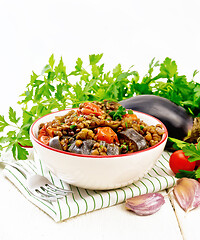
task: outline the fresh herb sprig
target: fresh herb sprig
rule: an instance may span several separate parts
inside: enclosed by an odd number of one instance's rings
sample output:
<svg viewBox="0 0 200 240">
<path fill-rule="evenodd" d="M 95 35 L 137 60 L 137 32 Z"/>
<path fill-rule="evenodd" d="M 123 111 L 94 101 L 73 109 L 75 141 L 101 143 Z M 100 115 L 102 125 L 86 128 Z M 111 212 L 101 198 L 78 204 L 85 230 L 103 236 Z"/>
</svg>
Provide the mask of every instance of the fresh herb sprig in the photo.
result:
<svg viewBox="0 0 200 240">
<path fill-rule="evenodd" d="M 86 69 L 81 58 L 77 59 L 75 67 L 73 71 L 67 73 L 62 57 L 57 65 L 52 53 L 48 62 L 43 69 L 40 74 L 32 72 L 29 83 L 27 85 L 25 90 L 20 96 L 19 104 L 22 110 L 21 115 L 17 119 L 15 110 L 9 110 L 9 122 L 5 116 L 0 115 L 0 131 L 2 136 L 0 139 L 0 149 L 12 150 L 13 156 L 17 159 L 26 159 L 28 152 L 18 144 L 31 146 L 29 138 L 29 130 L 32 123 L 38 118 L 53 111 L 65 109 L 68 106 L 77 107 L 80 103 L 88 101 L 101 101 L 105 99 L 113 101 L 120 101 L 131 97 L 135 95 L 148 94 L 152 94 L 164 97 L 185 108 L 191 114 L 195 117 L 199 115 L 200 109 L 200 85 L 194 79 L 199 71 L 195 70 L 193 75 L 192 80 L 188 81 L 185 75 L 179 75 L 176 62 L 167 57 L 161 64 L 153 58 L 146 75 L 141 79 L 139 73 L 131 68 L 126 71 L 123 70 L 120 63 L 111 71 L 105 72 L 104 65 L 101 61 L 103 54 L 93 54 L 89 56 L 89 65 Z M 122 108 L 120 113 L 114 114 L 116 119 L 121 119 L 124 110 Z"/>
<path fill-rule="evenodd" d="M 198 180 L 196 179 L 200 178 L 200 175 L 199 170 L 190 171 L 182 170 L 178 170 L 180 171 L 176 174 L 176 178 L 183 178 L 183 177 L 195 179 Z"/>
<path fill-rule="evenodd" d="M 81 103 L 87 101 L 101 101 L 105 99 L 113 101 L 114 100 L 122 100 L 127 93 L 131 80 L 129 77 L 137 75 L 136 71 L 123 71 L 121 65 L 119 64 L 114 68 L 112 72 L 104 72 L 104 64 L 98 64 L 104 54 L 93 54 L 89 56 L 89 63 L 90 71 L 87 71 L 83 66 L 83 62 L 79 57 L 76 62 L 75 69 L 69 73 L 67 73 L 62 57 L 56 66 L 53 53 L 49 59 L 48 63 L 39 74 L 32 72 L 29 83 L 26 86 L 25 92 L 21 94 L 18 103 L 21 107 L 22 112 L 20 117 L 16 118 L 16 113 L 11 107 L 9 111 L 9 122 L 4 115 L 0 115 L 0 131 L 2 136 L 0 138 L 0 150 L 11 150 L 15 159 L 27 159 L 28 151 L 21 146 L 32 146 L 31 142 L 29 138 L 29 130 L 32 123 L 38 118 L 56 110 L 62 110 L 69 106 L 76 107 Z M 75 79 L 79 78 L 76 82 Z"/>
<path fill-rule="evenodd" d="M 29 125 L 25 125 L 20 123 L 20 117 L 17 118 L 16 114 L 16 110 L 15 112 L 10 106 L 9 110 L 8 119 L 5 120 L 4 116 L 0 115 L 0 131 L 4 131 L 5 128 L 9 129 L 4 136 L 0 137 L 0 150 L 6 149 L 6 151 L 11 150 L 14 158 L 23 160 L 27 159 L 28 153 L 28 151 L 24 148 L 21 146 L 31 146 L 31 142 L 29 138 Z"/>
<path fill-rule="evenodd" d="M 200 179 L 200 168 L 197 169 L 192 171 L 180 170 L 179 171 L 175 176 L 177 178 L 183 178 L 183 177 L 196 179 L 196 180 Z"/>
<path fill-rule="evenodd" d="M 126 109 L 123 107 L 121 106 L 120 105 L 116 111 L 113 111 L 109 112 L 109 114 L 112 118 L 113 120 L 117 120 L 117 119 L 121 120 L 124 114 L 125 116 L 126 112 Z"/>
</svg>

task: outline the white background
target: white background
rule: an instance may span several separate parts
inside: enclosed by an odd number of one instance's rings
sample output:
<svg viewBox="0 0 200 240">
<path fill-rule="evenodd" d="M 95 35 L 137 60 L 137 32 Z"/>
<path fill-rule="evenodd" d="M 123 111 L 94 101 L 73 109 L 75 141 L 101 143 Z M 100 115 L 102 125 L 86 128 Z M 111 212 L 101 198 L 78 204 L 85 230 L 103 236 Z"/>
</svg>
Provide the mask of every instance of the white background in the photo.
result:
<svg viewBox="0 0 200 240">
<path fill-rule="evenodd" d="M 32 70 L 39 74 L 48 61 L 50 55 L 54 53 L 57 63 L 62 55 L 68 73 L 72 70 L 78 57 L 82 57 L 87 67 L 89 54 L 105 53 L 101 61 L 106 64 L 106 69 L 110 70 L 120 62 L 125 70 L 133 64 L 142 77 L 147 71 L 149 62 L 154 57 L 162 62 L 168 56 L 177 62 L 179 73 L 184 74 L 190 79 L 194 70 L 200 68 L 200 2 L 196 0 L 170 0 L 166 1 L 156 0 L 125 0 L 121 1 L 115 0 L 64 0 L 36 0 L 32 1 L 18 0 L 0 0 L 0 114 L 5 115 L 8 111 L 9 106 L 16 107 L 19 96 L 25 90 L 25 86 L 29 81 Z M 1 176 L 1 196 L 6 196 L 1 198 L 0 206 L 1 222 L 2 229 L 0 233 L 2 240 L 8 240 L 16 238 L 16 232 L 21 239 L 53 239 L 58 238 L 81 239 L 81 237 L 88 237 L 88 232 L 91 233 L 91 239 L 113 239 L 128 239 L 135 235 L 137 239 L 182 239 L 174 212 L 169 201 L 158 214 L 147 218 L 141 218 L 124 211 L 124 206 L 120 205 L 74 218 L 62 224 L 56 224 L 50 218 L 20 195 L 16 188 L 8 181 Z M 194 215 L 180 215 L 182 231 L 190 239 L 198 239 L 199 212 L 193 211 Z M 199 81 L 199 74 L 195 80 Z"/>
<path fill-rule="evenodd" d="M 173 0 L 164 1 L 154 0 L 149 1 L 147 0 L 137 1 L 125 0 L 121 1 L 115 0 L 70 0 L 38 0 L 33 1 L 17 0 L 0 0 L 0 79 L 1 83 L 0 92 L 0 114 L 6 113 L 9 106 L 15 106 L 20 94 L 24 92 L 26 84 L 29 82 L 32 70 L 39 74 L 43 67 L 48 63 L 48 59 L 53 52 L 57 63 L 62 55 L 68 73 L 72 70 L 78 57 L 82 57 L 87 67 L 89 54 L 105 53 L 102 59 L 106 66 L 106 69 L 110 70 L 120 62 L 125 70 L 132 65 L 135 65 L 135 70 L 138 70 L 142 77 L 147 71 L 149 62 L 154 56 L 158 60 L 162 61 L 165 57 L 169 57 L 177 62 L 179 73 L 187 75 L 190 80 L 194 69 L 200 69 L 199 57 L 200 53 L 200 33 L 199 29 L 200 23 L 200 5 L 199 1 Z"/>
</svg>

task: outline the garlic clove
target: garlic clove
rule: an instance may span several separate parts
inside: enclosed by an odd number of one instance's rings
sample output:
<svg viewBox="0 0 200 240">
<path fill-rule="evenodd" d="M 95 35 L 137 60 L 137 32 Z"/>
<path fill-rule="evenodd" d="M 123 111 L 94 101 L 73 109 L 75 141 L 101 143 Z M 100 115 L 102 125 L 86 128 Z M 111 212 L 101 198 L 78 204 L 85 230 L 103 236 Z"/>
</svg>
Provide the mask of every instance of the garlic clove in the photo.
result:
<svg viewBox="0 0 200 240">
<path fill-rule="evenodd" d="M 130 210 L 137 214 L 137 215 L 144 216 L 150 215 L 158 211 L 165 202 L 164 197 L 159 193 L 150 193 L 146 194 L 134 197 L 126 200 L 126 202 L 125 206 L 127 210 Z"/>
<path fill-rule="evenodd" d="M 173 188 L 174 195 L 178 203 L 183 210 L 187 212 L 193 210 L 191 209 L 197 208 L 200 204 L 200 184 L 197 180 L 188 178 L 182 178 L 177 181 L 177 185 Z"/>
</svg>

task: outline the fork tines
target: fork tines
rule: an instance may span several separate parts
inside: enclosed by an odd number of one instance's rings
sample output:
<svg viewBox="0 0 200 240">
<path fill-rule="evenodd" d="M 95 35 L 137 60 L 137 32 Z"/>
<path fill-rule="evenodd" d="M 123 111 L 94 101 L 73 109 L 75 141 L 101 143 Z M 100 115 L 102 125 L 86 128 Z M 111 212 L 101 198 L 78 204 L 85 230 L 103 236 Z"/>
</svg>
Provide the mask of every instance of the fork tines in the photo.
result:
<svg viewBox="0 0 200 240">
<path fill-rule="evenodd" d="M 63 198 L 63 195 L 54 195 L 56 194 L 52 195 L 48 193 L 49 192 L 43 191 L 41 188 L 41 191 L 37 189 L 36 189 L 33 194 L 35 195 L 33 196 L 39 197 L 41 199 L 48 201 L 55 201 L 61 198 Z"/>
<path fill-rule="evenodd" d="M 45 184 L 46 189 L 49 189 L 47 190 L 54 192 L 52 193 L 57 193 L 55 192 L 60 193 L 64 193 L 65 195 L 69 193 L 73 193 L 73 191 L 66 189 L 58 187 L 52 184 Z"/>
</svg>

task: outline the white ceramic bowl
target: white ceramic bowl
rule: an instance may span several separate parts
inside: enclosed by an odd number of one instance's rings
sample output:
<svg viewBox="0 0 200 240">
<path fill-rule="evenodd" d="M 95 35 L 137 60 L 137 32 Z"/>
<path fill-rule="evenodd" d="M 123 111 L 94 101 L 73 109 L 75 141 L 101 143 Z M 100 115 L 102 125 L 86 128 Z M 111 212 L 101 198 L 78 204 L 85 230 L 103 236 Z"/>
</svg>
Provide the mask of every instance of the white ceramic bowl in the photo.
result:
<svg viewBox="0 0 200 240">
<path fill-rule="evenodd" d="M 70 109 L 60 111 L 46 115 L 40 118 L 33 123 L 30 130 L 30 136 L 35 150 L 41 160 L 56 176 L 70 184 L 87 189 L 91 189 L 102 190 L 119 188 L 130 184 L 142 178 L 153 166 L 163 151 L 166 144 L 168 135 L 166 127 L 157 119 L 149 115 L 139 112 L 134 111 L 135 114 L 146 123 L 150 125 L 162 124 L 165 131 L 161 141 L 154 146 L 144 150 L 133 153 L 111 156 L 104 156 L 82 155 L 63 151 L 52 148 L 42 143 L 37 139 L 39 127 L 41 123 L 45 123 L 52 120 L 57 116 L 65 115 Z"/>
</svg>

